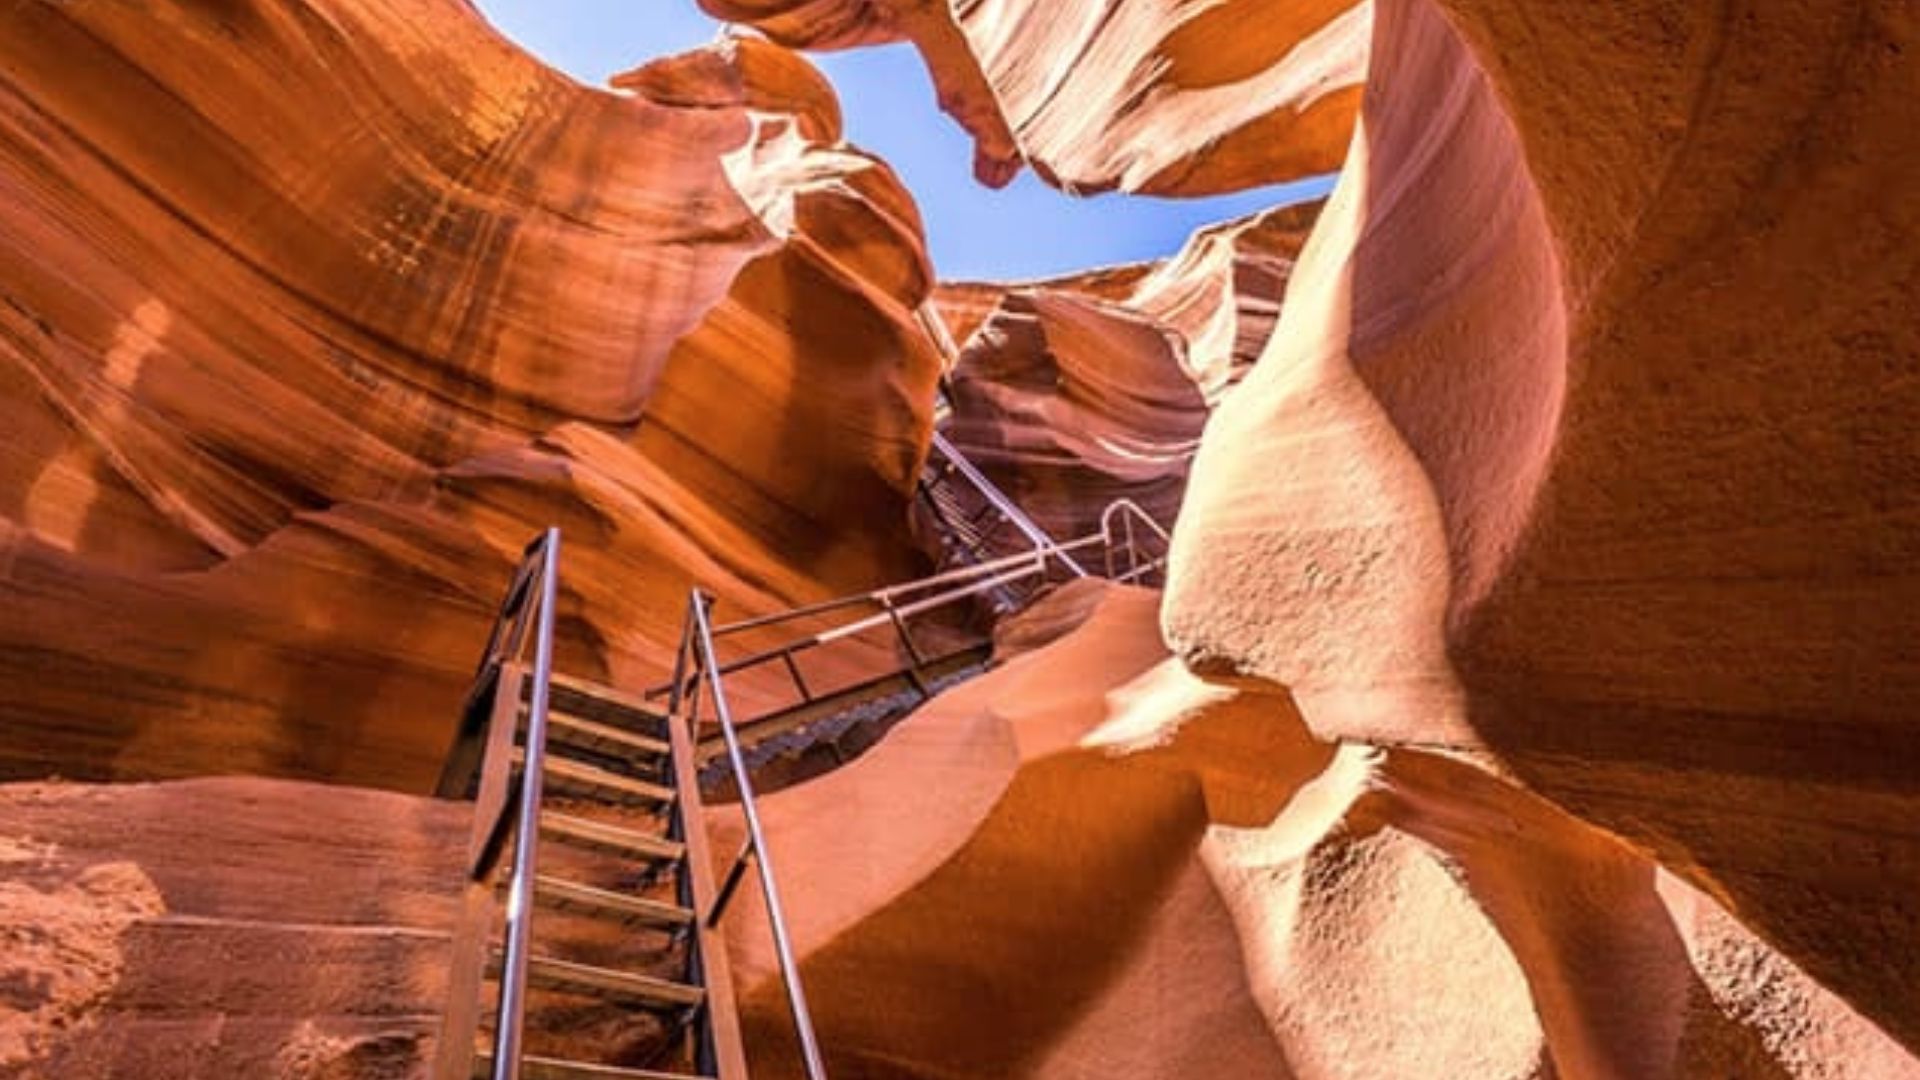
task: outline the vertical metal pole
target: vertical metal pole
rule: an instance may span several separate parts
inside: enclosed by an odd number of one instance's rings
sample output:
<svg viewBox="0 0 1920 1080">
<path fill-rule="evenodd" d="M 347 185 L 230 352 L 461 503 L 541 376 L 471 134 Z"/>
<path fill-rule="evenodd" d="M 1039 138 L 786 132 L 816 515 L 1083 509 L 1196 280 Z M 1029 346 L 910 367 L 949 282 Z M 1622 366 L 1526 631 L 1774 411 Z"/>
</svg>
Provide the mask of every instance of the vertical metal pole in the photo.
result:
<svg viewBox="0 0 1920 1080">
<path fill-rule="evenodd" d="M 800 693 L 803 704 L 812 704 L 813 698 L 809 689 L 798 667 L 791 650 L 786 650 L 781 654 L 793 682 Z"/>
<path fill-rule="evenodd" d="M 1136 545 L 1133 519 L 1130 514 L 1123 514 L 1122 518 L 1127 552 L 1127 562 L 1129 579 L 1133 577 L 1139 565 L 1139 555 Z"/>
<path fill-rule="evenodd" d="M 764 899 L 805 1065 L 809 1080 L 825 1080 L 826 1074 L 800 978 L 778 890 L 773 863 L 764 841 L 764 833 L 757 809 L 751 778 L 730 712 L 714 653 L 710 623 L 703 603 L 704 595 L 696 588 L 693 609 L 698 642 L 716 714 L 738 785 L 741 809 L 757 859 Z"/>
<path fill-rule="evenodd" d="M 518 820 L 512 876 L 509 881 L 504 955 L 501 966 L 493 1063 L 493 1080 L 519 1080 L 525 1015 L 526 976 L 530 946 L 534 880 L 537 870 L 538 827 L 541 810 L 550 684 L 553 660 L 559 529 L 551 527 L 545 532 L 540 574 L 539 607 Z"/>
</svg>

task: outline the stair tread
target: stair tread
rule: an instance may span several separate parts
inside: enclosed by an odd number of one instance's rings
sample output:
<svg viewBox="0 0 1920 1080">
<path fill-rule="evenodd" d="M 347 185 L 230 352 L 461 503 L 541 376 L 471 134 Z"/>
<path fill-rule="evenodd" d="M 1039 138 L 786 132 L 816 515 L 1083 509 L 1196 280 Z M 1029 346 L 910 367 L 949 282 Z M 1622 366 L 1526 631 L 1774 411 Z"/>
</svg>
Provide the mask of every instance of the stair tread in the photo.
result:
<svg viewBox="0 0 1920 1080">
<path fill-rule="evenodd" d="M 550 677 L 551 685 L 564 692 L 601 703 L 623 712 L 633 714 L 652 722 L 665 721 L 665 711 L 639 695 L 604 684 L 555 672 Z"/>
<path fill-rule="evenodd" d="M 705 991 L 700 987 L 627 972 L 541 957 L 529 957 L 527 972 L 529 985 L 557 991 L 628 1000 L 657 1008 L 693 1008 L 705 1002 Z"/>
<path fill-rule="evenodd" d="M 521 1077 L 525 1080 L 700 1080 L 697 1074 L 651 1070 L 578 1062 L 524 1054 L 521 1060 Z M 473 1075 L 478 1079 L 491 1076 L 492 1055 L 484 1052 L 476 1055 Z"/>
<path fill-rule="evenodd" d="M 546 875 L 537 875 L 535 879 L 536 898 L 563 906 L 590 907 L 630 920 L 671 927 L 684 927 L 693 921 L 693 912 L 681 906 L 623 894 L 565 879 Z"/>
<path fill-rule="evenodd" d="M 668 742 L 555 708 L 549 707 L 549 737 L 585 745 L 589 749 L 598 749 L 600 744 L 609 744 L 629 753 L 660 758 L 670 753 L 671 748 Z"/>
<path fill-rule="evenodd" d="M 584 818 L 549 811 L 542 815 L 540 826 L 542 833 L 556 840 L 594 849 L 620 851 L 646 860 L 667 862 L 676 861 L 684 855 L 684 845 L 676 841 Z"/>
<path fill-rule="evenodd" d="M 666 804 L 674 803 L 677 795 L 672 788 L 628 777 L 576 761 L 556 753 L 551 746 L 544 766 L 548 778 L 615 792 L 638 800 Z M 516 764 L 524 764 L 524 747 L 514 747 L 513 758 Z"/>
</svg>

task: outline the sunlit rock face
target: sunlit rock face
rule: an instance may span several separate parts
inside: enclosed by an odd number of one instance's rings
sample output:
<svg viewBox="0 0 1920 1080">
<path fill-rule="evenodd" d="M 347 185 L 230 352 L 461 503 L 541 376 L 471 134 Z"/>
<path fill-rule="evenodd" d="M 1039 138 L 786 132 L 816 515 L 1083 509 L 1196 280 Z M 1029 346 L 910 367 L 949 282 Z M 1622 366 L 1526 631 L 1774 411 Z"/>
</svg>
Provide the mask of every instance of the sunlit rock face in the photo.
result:
<svg viewBox="0 0 1920 1080">
<path fill-rule="evenodd" d="M 1276 210 L 1198 232 L 1177 255 L 1158 263 L 1116 268 L 1008 288 L 971 284 L 939 287 L 935 296 L 950 326 L 968 336 L 950 377 L 953 412 L 946 435 L 1037 521 L 1057 537 L 1083 536 L 1099 528 L 1102 512 L 1113 499 L 1130 498 L 1165 526 L 1175 523 L 1190 465 L 1208 417 L 1251 366 L 1273 331 L 1285 285 L 1317 212 L 1316 205 Z"/>
<path fill-rule="evenodd" d="M 1909 899 L 1920 887 L 1920 661 L 1905 643 L 1920 639 L 1920 450 L 1914 425 L 1920 330 L 1908 315 L 1916 278 L 1920 45 L 1910 16 L 1877 3 L 1763 5 L 1736 16 L 1688 2 L 1581 5 L 1388 0 L 1377 5 L 1370 81 L 1345 173 L 1295 271 L 1277 333 L 1208 429 L 1193 471 L 1163 619 L 1176 651 L 1209 676 L 1289 686 L 1316 737 L 1457 751 L 1649 854 L 1906 1046 L 1920 1046 L 1920 910 Z M 1534 985 L 1557 1065 L 1588 1075 L 1658 1075 L 1658 1064 L 1620 1060 L 1605 1031 L 1554 1032 L 1547 990 Z"/>
<path fill-rule="evenodd" d="M 925 59 L 944 108 L 976 138 L 976 175 L 995 186 L 1010 180 L 1024 163 L 1064 190 L 1194 195 L 1236 190 L 1328 171 L 1340 165 L 1366 71 L 1370 7 L 1341 0 L 1156 0 L 1150 3 L 1086 0 L 699 0 L 716 17 L 753 25 L 781 43 L 820 50 L 910 40 Z"/>
<path fill-rule="evenodd" d="M 1168 652 L 1158 632 L 1158 598 L 1144 590 L 1080 581 L 1006 625 L 1005 666 L 938 699 L 845 769 L 766 797 L 763 808 L 783 870 L 787 909 L 832 1074 L 853 1076 L 1236 1077 L 1305 1080 L 1430 1076 L 1547 1080 L 1554 1077 L 1912 1077 L 1920 1060 L 1705 893 L 1614 836 L 1473 765 L 1426 751 L 1333 745 L 1315 738 L 1287 694 L 1199 680 Z M 758 897 L 742 894 L 730 956 L 744 985 L 756 1075 L 800 1076 Z"/>
<path fill-rule="evenodd" d="M 1242 693 L 1288 691 L 1313 739 L 1355 745 L 1262 827 L 1210 850 L 1239 927 L 1250 990 L 1295 1075 L 1910 1076 L 1920 1038 L 1920 827 L 1920 662 L 1906 643 L 1920 639 L 1920 451 L 1914 429 L 1920 168 L 1920 29 L 1898 4 L 1760 4 L 1735 13 L 1683 0 L 1581 5 L 1475 0 L 1380 0 L 1367 23 L 1369 76 L 1341 181 L 1292 273 L 1277 331 L 1206 424 L 1185 502 L 1161 629 L 1190 669 Z M 1276 52 L 1270 28 L 1366 18 L 1362 6 L 1267 1 L 1205 6 L 1237 29 L 1188 66 L 1169 48 L 1202 5 L 954 4 L 967 52 L 920 40 L 896 5 L 730 3 L 789 41 L 830 47 L 912 37 L 990 166 L 1014 147 L 1063 189 L 1211 190 L 1207 176 L 1270 177 L 1204 119 L 1157 128 L 1170 86 L 1254 84 L 1329 39 L 1300 29 Z M 1124 304 L 1142 279 L 1123 272 L 1072 298 L 954 289 L 944 306 L 986 361 L 1069 341 L 1130 367 L 1161 327 Z M 1369 985 L 1400 995 L 1417 977 L 1426 1008 L 1474 1007 L 1427 1034 L 1364 1006 Z M 867 979 L 884 967 L 856 950 L 915 947 L 886 907 L 864 947 L 844 938 L 820 967 Z M 1257 158 L 1343 152 L 1273 132 Z M 1300 127 L 1298 99 L 1273 90 L 1245 102 Z M 1000 368 L 1030 391 L 1069 365 Z M 1114 790 L 1112 813 L 1159 814 L 1149 796 Z M 1070 664 L 1021 692 L 1075 684 Z M 1143 41 L 1160 74 L 1136 82 Z"/>
<path fill-rule="evenodd" d="M 299 4 L 8 4 L 0 14 L 0 456 L 0 775 L 140 776 L 260 771 L 416 787 L 431 779 L 492 610 L 522 543 L 549 523 L 566 530 L 563 661 L 573 671 L 635 680 L 653 674 L 695 578 L 741 610 L 773 607 L 913 571 L 904 507 L 925 441 L 939 361 L 909 317 L 930 286 L 915 209 L 886 167 L 840 147 L 833 94 L 806 62 L 765 41 L 729 42 L 624 77 L 625 94 L 573 85 L 498 37 L 466 4 L 326 0 Z"/>
</svg>

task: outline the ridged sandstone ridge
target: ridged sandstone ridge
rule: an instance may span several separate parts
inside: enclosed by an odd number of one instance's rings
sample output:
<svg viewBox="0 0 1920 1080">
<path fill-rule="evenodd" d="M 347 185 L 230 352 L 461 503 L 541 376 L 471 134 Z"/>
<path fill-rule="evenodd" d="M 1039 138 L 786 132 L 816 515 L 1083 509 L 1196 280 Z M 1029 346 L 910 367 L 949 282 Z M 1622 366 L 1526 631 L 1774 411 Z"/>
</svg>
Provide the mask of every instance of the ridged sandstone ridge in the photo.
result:
<svg viewBox="0 0 1920 1080">
<path fill-rule="evenodd" d="M 934 295 L 950 327 L 965 332 L 965 343 L 949 377 L 953 413 L 945 431 L 950 440 L 1042 526 L 1063 539 L 1096 531 L 1102 510 L 1115 498 L 1131 498 L 1161 523 L 1171 526 L 1179 512 L 1187 474 L 1208 416 L 1253 364 L 1273 330 L 1292 266 L 1319 210 L 1317 204 L 1283 208 L 1202 230 L 1169 260 L 1008 287 L 979 284 L 941 285 Z"/>
<path fill-rule="evenodd" d="M 714 589 L 737 615 L 910 575 L 919 563 L 905 511 L 928 432 L 939 359 L 912 317 L 931 284 L 913 203 L 885 165 L 841 145 L 837 102 L 810 64 L 768 41 L 735 39 L 628 74 L 619 94 L 577 86 L 498 37 L 466 3 L 317 0 L 311 3 L 9 4 L 0 10 L 0 430 L 0 776 L 152 777 L 232 770 L 422 788 L 444 754 L 460 694 L 520 545 L 549 523 L 567 531 L 562 647 L 570 670 L 640 681 L 659 671 L 692 580 Z"/>
<path fill-rule="evenodd" d="M 754 26 L 775 40 L 798 48 L 831 49 L 907 40 L 921 52 L 937 88 L 941 106 L 974 136 L 978 178 L 999 187 L 1029 164 L 1047 181 L 1072 192 L 1123 191 L 1170 195 L 1198 195 L 1237 190 L 1331 171 L 1340 165 L 1367 67 L 1370 5 L 1338 0 L 1306 0 L 1277 4 L 1262 0 L 1164 0 L 1152 4 L 1114 0 L 728 0 L 699 0 L 716 17 Z"/>
<path fill-rule="evenodd" d="M 1317 739 L 1416 747 L 1478 766 L 1658 861 L 1661 896 L 1681 880 L 1910 1049 L 1920 1041 L 1920 745 L 1920 660 L 1906 644 L 1920 639 L 1920 443 L 1916 439 L 1920 330 L 1907 315 L 1919 275 L 1920 26 L 1897 4 L 1528 4 L 1383 0 L 1376 5 L 1371 75 L 1345 171 L 1295 269 L 1278 328 L 1252 371 L 1212 418 L 1192 471 L 1162 620 L 1177 653 L 1210 678 L 1288 689 Z M 1558 1067 L 1570 1075 L 1699 1075 L 1632 1054 L 1594 1025 L 1555 1026 L 1566 997 L 1590 985 L 1582 964 L 1530 983 Z M 1644 932 L 1688 943 L 1692 923 L 1647 903 Z M 1567 947 L 1554 923 L 1517 930 L 1489 908 L 1505 936 Z M 1829 1075 L 1776 1055 L 1775 1066 L 1710 1075 Z"/>
<path fill-rule="evenodd" d="M 999 669 L 939 698 L 846 768 L 765 799 L 783 866 L 789 911 L 833 1076 L 1221 1076 L 1329 1080 L 1357 1077 L 1912 1077 L 1919 1061 L 1702 892 L 1611 835 L 1474 766 L 1423 751 L 1325 743 L 1313 737 L 1285 694 L 1211 684 L 1190 674 L 1161 642 L 1155 593 L 1082 581 L 1023 615 L 1036 629 Z M 756 1075 L 797 1076 L 757 897 L 742 895 L 732 961 L 746 982 Z"/>
</svg>

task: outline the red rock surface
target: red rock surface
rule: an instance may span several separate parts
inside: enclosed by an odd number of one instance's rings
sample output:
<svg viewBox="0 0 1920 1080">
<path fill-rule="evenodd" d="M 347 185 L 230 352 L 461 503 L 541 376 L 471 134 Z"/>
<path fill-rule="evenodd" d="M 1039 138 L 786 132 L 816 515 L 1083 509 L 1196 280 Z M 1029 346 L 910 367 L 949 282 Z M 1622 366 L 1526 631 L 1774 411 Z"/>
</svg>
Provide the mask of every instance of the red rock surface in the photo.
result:
<svg viewBox="0 0 1920 1080">
<path fill-rule="evenodd" d="M 806 62 L 767 42 L 738 41 L 629 75 L 623 95 L 573 85 L 499 38 L 465 4 L 335 0 L 312 4 L 8 4 L 0 14 L 0 451 L 0 681 L 0 776 L 150 777 L 233 769 L 420 788 L 434 776 L 461 690 L 518 547 L 548 523 L 570 536 L 562 617 L 570 670 L 636 681 L 655 675 L 693 579 L 715 588 L 736 611 L 772 608 L 912 572 L 905 503 L 925 440 L 938 361 L 911 316 L 930 285 L 915 210 L 887 168 L 836 143 L 838 107 Z"/>
<path fill-rule="evenodd" d="M 1919 1046 L 1920 739 L 1913 723 L 1920 686 L 1919 520 L 1913 320 L 1920 53 L 1910 12 L 1878 3 L 1764 5 L 1736 13 L 1686 2 L 1577 5 L 1394 0 L 1377 5 L 1372 76 L 1346 170 L 1295 272 L 1279 328 L 1257 366 L 1212 421 L 1194 469 L 1163 618 L 1179 653 L 1204 672 L 1289 686 L 1317 737 L 1416 746 L 1462 755 L 1623 840 L 1735 914 L 1757 936 L 1909 1047 Z M 1609 1075 L 1648 1075 L 1649 1064 L 1601 1064 L 1618 1029 L 1556 1034 L 1546 993 L 1535 985 L 1557 1064 Z M 1577 965 L 1602 962 L 1608 949 L 1567 940 Z"/>
<path fill-rule="evenodd" d="M 376 792 L 247 778 L 101 787 L 21 784 L 0 791 L 0 1075 L 68 1080 L 226 1078 L 395 1080 L 426 1075 L 446 997 L 450 934 L 459 902 L 469 817 L 462 805 Z"/>
<path fill-rule="evenodd" d="M 1725 1076 L 1900 1078 L 1915 1075 L 1919 1060 L 1702 893 L 1622 841 L 1476 766 L 1424 751 L 1331 745 L 1314 738 L 1286 695 L 1211 685 L 1186 672 L 1159 640 L 1155 593 L 1083 583 L 1028 612 L 1004 667 L 936 700 L 847 768 L 764 799 L 795 933 L 833 1075 L 1382 1077 Z M 757 898 L 743 895 L 734 930 L 735 968 L 747 981 L 757 1075 L 797 1075 Z"/>
<path fill-rule="evenodd" d="M 950 377 L 953 412 L 947 437 L 1042 526 L 1063 539 L 1097 531 L 1102 512 L 1114 498 L 1130 498 L 1168 527 L 1178 515 L 1188 470 L 1210 414 L 1252 364 L 1272 332 L 1289 275 L 1319 208 L 1306 205 L 1280 209 L 1200 231 L 1169 260 L 994 290 L 982 285 L 941 286 L 935 297 L 950 326 L 969 331 Z M 984 302 L 996 290 L 1000 295 L 989 309 Z"/>
<path fill-rule="evenodd" d="M 1920 689 L 1914 283 L 1920 276 L 1920 25 L 1888 0 L 1720 6 L 1669 0 L 1583 5 L 1514 0 L 1180 3 L 705 0 L 784 42 L 825 48 L 913 40 L 997 182 L 1023 158 L 1060 186 L 1198 193 L 1349 163 L 1303 250 L 1295 226 L 1234 225 L 1163 266 L 944 292 L 945 318 L 973 344 L 957 376 L 972 446 L 1058 526 L 1084 522 L 1083 492 L 1144 486 L 1165 507 L 1199 435 L 1167 597 L 1080 584 L 1001 635 L 1005 667 L 944 696 L 851 766 L 770 797 L 766 809 L 835 1076 L 1916 1077 L 1920 1044 Z M 623 76 L 630 98 L 574 87 L 497 39 L 462 4 L 292 3 L 0 7 L 0 612 L 0 775 L 155 776 L 238 769 L 419 787 L 435 768 L 458 693 L 514 548 L 543 523 L 568 529 L 565 667 L 633 683 L 657 668 L 692 579 L 755 611 L 909 571 L 904 514 L 939 364 L 911 318 L 931 287 L 912 204 L 882 165 L 836 144 L 839 111 L 816 74 L 777 44 L 738 41 Z M 23 977 L 0 977 L 0 1055 L 153 1053 L 138 1009 L 254 1017 L 250 987 L 165 984 L 141 965 L 181 950 L 144 929 L 194 897 L 288 870 L 287 848 L 332 851 L 272 795 L 260 804 L 288 835 L 219 834 L 263 863 L 171 865 L 201 852 L 167 831 L 173 788 L 97 792 L 8 790 L 0 900 Z M 414 1009 L 420 957 L 316 948 L 303 1014 L 360 1016 L 348 984 Z M 763 1071 L 791 1070 L 764 936 L 747 897 L 733 941 Z M 357 1034 L 278 1020 L 237 1045 L 324 1059 Z M 48 854 L 49 821 L 101 858 Z M 124 1042 L 53 1039 L 83 1024 L 132 1032 Z M 154 851 L 117 854 L 123 822 Z"/>
<path fill-rule="evenodd" d="M 943 0 L 699 0 L 716 17 L 750 24 L 785 44 L 822 50 L 909 40 L 926 60 L 942 105 L 976 138 L 976 176 L 993 185 L 1005 184 L 1025 164 L 1067 191 L 1112 190 L 1190 195 L 1236 190 L 1337 169 L 1366 71 L 1369 5 L 1337 0 L 1118 3 L 1114 0 L 987 0 L 951 5 Z"/>
</svg>

